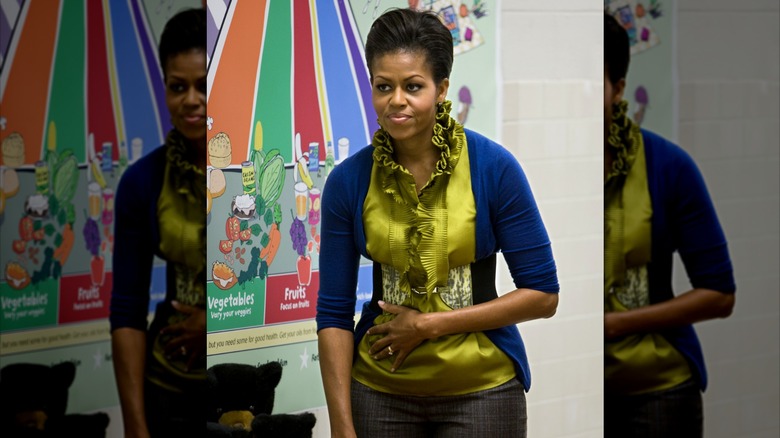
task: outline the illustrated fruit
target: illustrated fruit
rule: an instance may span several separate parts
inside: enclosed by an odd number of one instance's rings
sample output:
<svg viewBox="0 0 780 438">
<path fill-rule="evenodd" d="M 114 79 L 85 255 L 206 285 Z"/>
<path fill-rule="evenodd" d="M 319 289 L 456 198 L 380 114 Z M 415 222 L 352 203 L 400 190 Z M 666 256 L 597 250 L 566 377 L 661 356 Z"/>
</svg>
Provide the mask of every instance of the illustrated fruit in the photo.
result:
<svg viewBox="0 0 780 438">
<path fill-rule="evenodd" d="M 221 252 L 225 254 L 229 254 L 232 250 L 233 242 L 232 240 L 220 240 L 219 244 L 219 248 Z"/>
<path fill-rule="evenodd" d="M 6 265 L 5 276 L 8 284 L 14 289 L 19 290 L 23 289 L 30 284 L 31 279 L 28 273 L 24 267 L 18 263 L 14 262 L 10 262 Z"/>
<path fill-rule="evenodd" d="M 90 270 L 91 280 L 94 285 L 98 286 L 102 286 L 104 281 L 104 275 L 105 261 L 103 256 L 93 256 L 90 263 Z"/>
<path fill-rule="evenodd" d="M 103 174 L 101 167 L 101 162 L 95 157 L 90 164 L 92 174 L 94 181 L 98 183 L 102 189 L 107 187 L 107 183 Z"/>
<path fill-rule="evenodd" d="M 302 183 L 303 181 L 310 190 L 314 186 L 313 181 L 309 173 L 308 167 L 304 158 L 298 159 L 297 166 L 298 172 L 300 176 Z"/>
<path fill-rule="evenodd" d="M 228 239 L 234 241 L 239 239 L 240 231 L 240 220 L 234 216 L 229 216 L 226 222 L 226 235 Z"/>
<path fill-rule="evenodd" d="M 38 241 L 40 241 L 44 239 L 45 237 L 45 233 L 43 228 L 40 228 L 40 229 L 33 231 L 33 240 Z"/>
<path fill-rule="evenodd" d="M 299 256 L 296 263 L 299 285 L 303 285 L 305 286 L 309 285 L 311 278 L 311 258 L 308 256 Z"/>
<path fill-rule="evenodd" d="M 248 228 L 239 232 L 239 239 L 242 241 L 246 241 L 250 239 L 251 237 L 251 230 Z"/>
</svg>

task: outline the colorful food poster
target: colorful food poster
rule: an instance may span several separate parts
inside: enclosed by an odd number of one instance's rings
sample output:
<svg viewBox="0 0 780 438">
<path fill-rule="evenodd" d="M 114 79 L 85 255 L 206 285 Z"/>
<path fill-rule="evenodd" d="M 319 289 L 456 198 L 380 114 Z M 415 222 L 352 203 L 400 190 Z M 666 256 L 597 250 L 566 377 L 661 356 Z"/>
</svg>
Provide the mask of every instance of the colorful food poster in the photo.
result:
<svg viewBox="0 0 780 438">
<path fill-rule="evenodd" d="M 201 7 L 202 0 L 61 0 L 43 1 L 3 0 L 0 4 L 0 212 L 0 366 L 21 362 L 50 365 L 69 360 L 77 365 L 76 379 L 70 389 L 69 412 L 108 411 L 118 415 L 118 402 L 111 363 L 108 320 L 112 279 L 112 257 L 114 234 L 114 198 L 123 171 L 140 157 L 161 145 L 171 125 L 165 104 L 162 77 L 156 49 L 163 26 L 171 16 L 184 7 Z M 150 313 L 165 292 L 164 267 L 156 260 L 151 289 Z M 111 423 L 108 436 L 120 432 L 110 428 L 122 425 L 118 420 Z"/>
<path fill-rule="evenodd" d="M 325 406 L 318 364 L 315 315 L 319 285 L 320 201 L 329 173 L 351 154 L 368 145 L 378 125 L 373 109 L 363 46 L 371 21 L 388 7 L 409 7 L 408 2 L 352 2 L 344 0 L 259 1 L 217 0 L 209 3 L 208 142 L 207 264 L 208 268 L 208 365 L 233 362 L 257 365 L 276 360 L 285 367 L 276 395 L 275 412 L 293 412 Z M 452 31 L 456 61 L 449 95 L 455 104 L 454 114 L 475 129 L 495 137 L 499 123 L 496 80 L 485 81 L 486 65 L 496 66 L 495 26 L 497 10 L 494 2 L 474 1 L 468 7 L 456 1 L 419 2 L 418 8 L 433 8 Z M 372 297 L 373 264 L 363 259 L 359 268 L 355 313 Z M 495 77 L 496 71 L 491 66 L 486 74 Z"/>
<path fill-rule="evenodd" d="M 628 32 L 631 57 L 624 97 L 629 103 L 629 113 L 633 120 L 642 126 L 670 139 L 675 138 L 675 95 L 673 47 L 674 39 L 672 18 L 675 12 L 675 3 L 655 0 L 642 1 L 636 0 L 614 0 L 605 2 L 606 8 Z"/>
</svg>

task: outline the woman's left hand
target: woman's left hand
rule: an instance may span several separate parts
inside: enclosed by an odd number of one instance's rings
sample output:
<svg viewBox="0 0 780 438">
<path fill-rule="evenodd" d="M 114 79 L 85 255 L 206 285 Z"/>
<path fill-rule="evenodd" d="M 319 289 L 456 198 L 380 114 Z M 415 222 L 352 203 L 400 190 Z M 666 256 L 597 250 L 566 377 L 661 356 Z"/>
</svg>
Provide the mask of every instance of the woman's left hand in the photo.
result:
<svg viewBox="0 0 780 438">
<path fill-rule="evenodd" d="M 205 357 L 206 337 L 206 313 L 204 309 L 198 307 L 185 305 L 173 300 L 171 305 L 178 311 L 188 316 L 183 321 L 166 327 L 161 330 L 161 334 L 166 334 L 171 336 L 171 340 L 165 345 L 165 354 L 169 356 L 180 356 L 186 361 L 188 370 L 192 367 L 198 359 Z"/>
<path fill-rule="evenodd" d="M 379 300 L 379 305 L 383 311 L 396 315 L 391 321 L 371 327 L 368 331 L 368 335 L 385 335 L 380 339 L 374 342 L 369 349 L 369 354 L 376 360 L 381 360 L 395 356 L 395 360 L 391 368 L 391 372 L 395 372 L 414 349 L 427 339 L 421 331 L 419 325 L 423 316 L 419 311 L 407 307 L 390 304 Z"/>
</svg>

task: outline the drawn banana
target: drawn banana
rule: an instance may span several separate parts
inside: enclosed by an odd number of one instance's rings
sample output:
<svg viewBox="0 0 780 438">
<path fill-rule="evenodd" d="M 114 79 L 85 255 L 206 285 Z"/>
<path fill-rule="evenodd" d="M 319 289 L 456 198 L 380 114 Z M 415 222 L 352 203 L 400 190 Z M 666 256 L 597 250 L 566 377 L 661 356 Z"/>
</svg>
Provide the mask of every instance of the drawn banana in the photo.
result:
<svg viewBox="0 0 780 438">
<path fill-rule="evenodd" d="M 107 183 L 103 174 L 101 167 L 100 161 L 97 159 L 93 159 L 90 164 L 90 166 L 94 181 L 98 183 L 102 189 L 107 188 Z"/>
<path fill-rule="evenodd" d="M 297 165 L 298 172 L 301 181 L 305 183 L 310 190 L 314 184 L 312 179 L 309 173 L 308 166 L 305 157 L 302 157 L 298 160 Z"/>
</svg>

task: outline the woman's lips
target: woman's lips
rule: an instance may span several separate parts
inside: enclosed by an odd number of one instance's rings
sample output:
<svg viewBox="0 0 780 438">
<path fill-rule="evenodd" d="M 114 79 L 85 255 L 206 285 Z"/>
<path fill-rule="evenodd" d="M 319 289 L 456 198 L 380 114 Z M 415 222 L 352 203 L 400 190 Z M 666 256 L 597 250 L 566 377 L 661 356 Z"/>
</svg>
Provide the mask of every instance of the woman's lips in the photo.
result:
<svg viewBox="0 0 780 438">
<path fill-rule="evenodd" d="M 404 114 L 391 114 L 386 117 L 391 121 L 391 122 L 397 124 L 401 124 L 411 119 L 411 116 Z"/>
<path fill-rule="evenodd" d="M 186 115 L 182 117 L 186 123 L 194 125 L 205 124 L 205 118 L 204 116 L 196 115 Z"/>
</svg>

